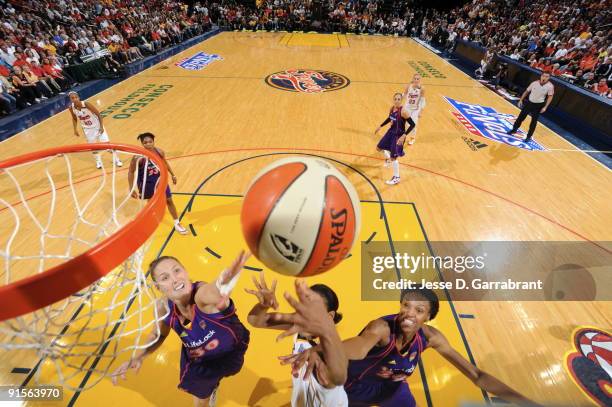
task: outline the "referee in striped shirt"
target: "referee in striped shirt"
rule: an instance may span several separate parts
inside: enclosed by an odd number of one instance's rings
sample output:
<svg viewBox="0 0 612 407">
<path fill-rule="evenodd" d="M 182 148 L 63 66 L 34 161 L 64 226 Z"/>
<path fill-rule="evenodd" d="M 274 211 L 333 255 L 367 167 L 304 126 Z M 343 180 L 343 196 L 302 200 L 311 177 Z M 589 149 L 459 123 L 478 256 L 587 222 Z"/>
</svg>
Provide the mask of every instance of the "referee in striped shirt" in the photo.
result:
<svg viewBox="0 0 612 407">
<path fill-rule="evenodd" d="M 517 131 L 528 114 L 531 115 L 531 119 L 527 136 L 524 142 L 530 142 L 534 133 L 539 115 L 546 111 L 552 100 L 554 92 L 554 87 L 550 81 L 550 74 L 546 72 L 542 72 L 539 80 L 532 82 L 522 95 L 518 103 L 519 108 L 521 108 L 521 112 L 515 122 L 512 129 L 506 133 L 511 135 Z M 527 102 L 525 104 L 523 99 L 529 95 Z"/>
</svg>

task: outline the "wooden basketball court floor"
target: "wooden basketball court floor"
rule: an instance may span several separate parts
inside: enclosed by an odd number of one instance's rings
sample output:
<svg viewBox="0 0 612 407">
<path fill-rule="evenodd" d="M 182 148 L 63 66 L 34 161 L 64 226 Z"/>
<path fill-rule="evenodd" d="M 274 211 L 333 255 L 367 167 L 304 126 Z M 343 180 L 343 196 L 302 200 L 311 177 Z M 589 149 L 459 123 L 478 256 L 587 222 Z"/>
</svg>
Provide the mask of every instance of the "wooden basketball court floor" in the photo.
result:
<svg viewBox="0 0 612 407">
<path fill-rule="evenodd" d="M 363 215 L 360 240 L 505 241 L 583 241 L 602 245 L 611 238 L 611 172 L 540 123 L 534 138 L 549 151 L 529 151 L 479 137 L 488 146 L 471 149 L 464 139 L 477 139 L 457 122 L 443 96 L 517 115 L 517 109 L 422 46 L 407 38 L 305 34 L 224 32 L 89 99 L 101 110 L 111 111 L 104 120 L 112 141 L 135 144 L 139 132 L 154 132 L 157 146 L 164 149 L 178 178 L 174 197 L 184 225 L 191 225 L 194 234 L 184 237 L 171 232 L 172 221 L 167 217 L 155 233 L 147 256 L 149 260 L 160 254 L 177 256 L 183 261 L 194 280 L 211 280 L 245 245 L 239 230 L 240 200 L 250 180 L 264 165 L 287 154 L 308 154 L 333 160 L 354 184 L 361 198 Z M 593 403 L 574 382 L 565 367 L 565 354 L 573 350 L 572 332 L 580 326 L 593 326 L 608 332 L 612 326 L 611 302 L 443 302 L 433 325 L 442 330 L 461 354 L 540 404 L 588 405 Z M 141 371 L 115 387 L 106 379 L 90 390 L 77 393 L 67 391 L 61 405 L 105 406 L 192 405 L 190 396 L 176 389 L 180 343 L 173 333 L 163 346 L 145 362 Z M 251 343 L 242 372 L 222 382 L 218 399 L 219 406 L 289 406 L 291 375 L 275 358 L 291 351 L 290 339 L 275 343 L 275 333 L 251 329 Z M 372 133 L 386 117 L 394 92 L 402 91 L 417 67 L 429 67 L 429 75 L 423 79 L 428 101 L 417 129 L 417 140 L 401 161 L 402 184 L 390 187 L 383 182 L 391 176 L 375 149 L 377 137 Z M 356 334 L 370 319 L 398 311 L 397 302 L 361 302 L 360 297 L 360 253 L 357 245 L 351 257 L 329 273 L 309 279 L 309 283 L 323 282 L 337 290 L 344 319 L 337 327 L 343 339 Z M 408 380 L 419 405 L 454 406 L 467 402 L 484 403 L 488 397 L 432 351 L 425 352 L 420 369 Z M 65 111 L 0 144 L 0 159 L 44 148 L 84 141 L 73 136 L 69 112 Z M 338 73 L 350 79 L 350 85 L 336 91 L 308 94 L 280 90 L 264 83 L 269 74 L 290 69 L 314 69 Z M 0 385 L 21 384 L 39 359 L 23 351 L 1 355 Z M 233 296 L 243 322 L 255 299 L 243 292 L 255 271 L 245 271 Z M 223 57 L 199 71 L 184 70 L 174 63 L 201 51 Z M 121 100 L 145 88 L 166 90 L 143 105 L 121 114 Z M 92 160 L 78 160 L 78 177 L 96 174 Z M 279 292 L 292 289 L 292 279 L 266 272 L 268 278 L 279 278 Z M 45 181 L 32 178 L 31 190 L 44 189 Z M 610 290 L 609 279 L 604 282 L 600 290 Z M 380 217 L 381 198 L 386 217 Z M 253 259 L 249 266 L 264 267 Z M 46 196 L 34 198 L 44 205 Z M 603 253 L 609 255 L 610 246 L 604 246 Z"/>
</svg>

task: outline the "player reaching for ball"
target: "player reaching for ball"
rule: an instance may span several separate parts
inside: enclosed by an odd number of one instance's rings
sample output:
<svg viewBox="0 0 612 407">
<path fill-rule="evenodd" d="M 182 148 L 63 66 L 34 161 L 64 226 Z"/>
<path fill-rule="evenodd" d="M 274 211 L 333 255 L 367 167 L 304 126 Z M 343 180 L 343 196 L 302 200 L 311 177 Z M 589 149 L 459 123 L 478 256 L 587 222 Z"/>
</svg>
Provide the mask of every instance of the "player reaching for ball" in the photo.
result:
<svg viewBox="0 0 612 407">
<path fill-rule="evenodd" d="M 421 83 L 421 75 L 417 73 L 413 75 L 412 81 L 406 88 L 403 95 L 405 99 L 404 110 L 408 113 L 407 121 L 409 125 L 409 128 L 406 134 L 408 134 L 414 129 L 412 135 L 407 144 L 412 145 L 416 140 L 416 125 L 421 115 L 422 110 L 425 106 L 425 90 Z"/>
<path fill-rule="evenodd" d="M 118 376 L 125 380 L 128 369 L 139 370 L 145 358 L 161 346 L 171 330 L 176 332 L 182 342 L 180 365 L 180 379 L 178 387 L 194 396 L 194 403 L 196 407 L 214 406 L 218 387 L 222 379 L 237 374 L 243 366 L 245 353 L 248 347 L 250 333 L 238 318 L 234 304 L 229 296 L 239 277 L 241 271 L 250 254 L 242 251 L 231 265 L 220 274 L 214 283 L 192 282 L 186 270 L 179 260 L 170 256 L 163 256 L 150 263 L 149 272 L 157 288 L 165 295 L 170 312 L 166 318 L 158 322 L 158 328 L 152 332 L 146 342 L 151 344 L 113 372 L 112 377 L 113 384 L 117 383 Z M 164 315 L 166 309 L 164 303 L 159 303 L 158 308 L 159 315 Z"/>
<path fill-rule="evenodd" d="M 377 151 L 383 151 L 385 158 L 385 167 L 392 166 L 393 170 L 393 175 L 391 179 L 385 182 L 389 185 L 395 185 L 400 182 L 399 165 L 398 158 L 405 155 L 403 148 L 407 133 L 414 127 L 410 127 L 405 131 L 405 124 L 408 118 L 408 111 L 402 108 L 402 93 L 395 93 L 393 99 L 393 106 L 391 107 L 389 115 L 376 130 L 374 134 L 377 136 L 379 131 L 387 124 L 391 123 L 390 127 L 385 134 L 380 140 L 377 146 Z"/>
<path fill-rule="evenodd" d="M 415 371 L 422 352 L 429 348 L 434 349 L 480 388 L 494 394 L 507 401 L 525 405 L 535 404 L 496 378 L 471 364 L 452 347 L 442 332 L 425 323 L 434 319 L 439 311 L 439 300 L 432 290 L 420 288 L 403 290 L 400 301 L 400 311 L 396 314 L 384 316 L 369 323 L 357 337 L 348 339 L 343 342 L 345 353 L 349 360 L 348 369 L 348 376 L 345 387 L 351 407 L 366 406 L 395 407 L 416 407 L 416 402 L 405 379 Z M 294 371 L 301 369 L 304 364 L 316 363 L 319 358 L 318 349 L 315 347 L 298 354 L 282 357 L 283 363 L 291 363 Z"/>
<path fill-rule="evenodd" d="M 285 330 L 278 338 L 293 335 L 294 340 L 293 353 L 296 354 L 317 345 L 321 356 L 310 365 L 305 364 L 299 372 L 294 373 L 291 407 L 348 407 L 348 401 L 343 385 L 346 379 L 347 367 L 347 360 L 343 350 L 342 344 L 335 327 L 342 317 L 338 310 L 339 305 L 337 296 L 332 289 L 322 284 L 316 284 L 309 288 L 304 281 L 296 280 L 295 284 L 299 302 L 287 294 L 284 296 L 297 312 L 293 314 L 282 314 L 267 311 L 271 309 L 278 310 L 278 303 L 275 296 L 276 280 L 275 279 L 269 288 L 262 273 L 259 280 L 253 275 L 255 290 L 245 289 L 249 293 L 255 295 L 259 301 L 249 313 L 248 320 L 251 325 L 258 328 Z"/>
<path fill-rule="evenodd" d="M 103 125 L 103 118 L 95 107 L 91 103 L 81 101 L 78 93 L 71 91 L 69 94 L 71 105 L 69 110 L 71 114 L 75 136 L 79 137 L 77 126 L 77 122 L 79 122 L 83 130 L 86 139 L 88 143 L 109 143 L 109 137 Z M 103 166 L 99 151 L 94 153 L 96 164 L 96 168 L 101 169 Z M 115 156 L 115 165 L 119 167 L 123 165 L 119 158 Z"/>
</svg>

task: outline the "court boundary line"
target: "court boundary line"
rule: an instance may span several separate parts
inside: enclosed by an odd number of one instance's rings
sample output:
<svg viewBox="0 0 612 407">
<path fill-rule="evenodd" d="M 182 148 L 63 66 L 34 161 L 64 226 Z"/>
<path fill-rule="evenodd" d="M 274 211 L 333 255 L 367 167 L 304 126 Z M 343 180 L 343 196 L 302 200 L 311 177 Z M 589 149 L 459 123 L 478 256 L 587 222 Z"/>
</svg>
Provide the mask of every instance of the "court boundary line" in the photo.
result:
<svg viewBox="0 0 612 407">
<path fill-rule="evenodd" d="M 549 130 L 553 134 L 566 143 L 573 147 L 577 151 L 582 152 L 583 154 L 608 171 L 612 171 L 612 170 L 602 163 L 577 146 L 575 145 L 545 124 L 538 120 L 538 124 L 539 124 Z M 411 37 L 409 37 L 413 42 L 422 48 L 428 51 L 440 60 L 444 61 L 446 63 L 473 81 L 477 81 L 458 67 L 448 61 L 440 55 L 436 54 L 432 51 L 428 49 L 424 46 L 420 44 Z M 487 87 L 481 84 L 487 90 L 514 108 L 518 107 L 500 95 L 493 91 Z"/>
<path fill-rule="evenodd" d="M 244 158 L 227 164 L 206 177 L 198 186 L 181 212 L 178 220 L 182 220 L 184 216 L 187 212 L 191 212 L 192 205 L 200 190 L 206 183 L 226 169 L 233 166 L 252 159 L 278 155 L 289 155 L 295 153 L 289 152 L 274 152 L 272 153 L 262 154 Z M 388 241 L 392 251 L 395 255 L 395 251 L 388 222 L 385 211 L 381 193 L 368 176 L 356 168 L 337 159 L 310 154 L 304 154 L 330 160 L 349 168 L 355 172 L 368 182 L 378 197 L 381 211 L 379 217 L 384 223 L 387 231 Z M 84 387 L 89 379 L 89 378 L 104 354 L 110 342 L 106 341 L 97 354 L 93 362 L 88 369 L 83 378 L 79 387 Z M 175 232 L 174 228 L 172 228 L 157 254 L 156 258 L 159 258 L 167 246 Z M 428 403 L 428 407 L 432 407 L 426 376 L 424 370 L 421 376 Z M 68 407 L 74 406 L 83 390 L 77 390 L 73 395 L 68 403 Z M 112 337 L 122 323 L 123 316 L 113 327 L 108 337 Z M 127 312 L 136 299 L 133 297 L 127 304 L 124 312 Z M 401 274 L 395 266 L 397 279 L 401 280 Z M 149 273 L 148 271 L 145 276 L 148 277 Z"/>
</svg>

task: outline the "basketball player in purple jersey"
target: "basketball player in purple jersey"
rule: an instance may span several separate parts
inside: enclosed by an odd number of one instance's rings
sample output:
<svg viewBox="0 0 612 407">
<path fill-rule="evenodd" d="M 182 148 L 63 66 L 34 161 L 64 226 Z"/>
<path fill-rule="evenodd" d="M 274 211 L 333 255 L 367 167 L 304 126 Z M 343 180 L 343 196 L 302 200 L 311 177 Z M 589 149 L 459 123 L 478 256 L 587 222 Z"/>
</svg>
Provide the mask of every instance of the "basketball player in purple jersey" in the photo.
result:
<svg viewBox="0 0 612 407">
<path fill-rule="evenodd" d="M 240 371 L 244 362 L 244 356 L 249 343 L 249 332 L 237 317 L 235 306 L 229 295 L 236 283 L 242 268 L 251 254 L 241 252 L 231 265 L 221 273 L 214 283 L 192 282 L 187 272 L 178 259 L 170 256 L 163 256 L 152 262 L 149 267 L 149 272 L 157 288 L 165 295 L 170 312 L 165 319 L 158 322 L 160 337 L 154 330 L 146 341 L 151 344 L 127 362 L 123 363 L 111 376 L 115 385 L 118 377 L 125 379 L 126 373 L 129 369 L 139 370 L 145 357 L 153 353 L 164 341 L 172 329 L 176 332 L 182 342 L 180 365 L 180 374 L 178 388 L 193 395 L 196 407 L 215 406 L 216 391 L 222 378 L 234 375 Z M 167 309 L 164 303 L 158 306 L 159 315 L 164 315 Z"/>
<path fill-rule="evenodd" d="M 138 191 L 132 193 L 133 197 L 139 199 L 149 199 L 153 196 L 160 175 L 160 171 L 154 163 L 141 157 L 133 157 L 129 167 L 128 177 L 129 187 L 131 191 L 133 187 L 134 175 L 137 168 L 137 185 Z M 150 132 L 140 134 L 137 138 L 141 143 L 143 147 L 161 157 L 171 177 L 173 184 L 177 184 L 177 178 L 165 157 L 164 151 L 155 146 L 155 136 Z M 178 218 L 178 214 L 172 196 L 169 186 L 167 186 L 165 192 L 168 210 L 172 217 L 174 222 L 174 228 L 180 234 L 187 235 L 187 231 L 181 224 Z"/>
<path fill-rule="evenodd" d="M 403 148 L 406 136 L 415 126 L 412 126 L 405 130 L 405 124 L 407 119 L 409 119 L 409 112 L 402 108 L 402 93 L 395 93 L 389 115 L 376 130 L 374 134 L 378 137 L 378 133 L 386 124 L 391 123 L 390 127 L 385 134 L 380 140 L 377 146 L 377 151 L 383 151 L 385 158 L 385 167 L 389 167 L 390 163 L 393 168 L 393 177 L 389 180 L 385 182 L 389 185 L 397 185 L 400 181 L 398 157 L 401 157 L 405 155 Z"/>
<path fill-rule="evenodd" d="M 382 317 L 372 321 L 364 328 L 358 336 L 344 341 L 343 345 L 349 361 L 348 376 L 345 386 L 350 406 L 415 407 L 416 403 L 406 380 L 415 370 L 422 353 L 426 348 L 433 348 L 462 373 L 483 390 L 495 394 L 504 400 L 520 404 L 534 405 L 534 403 L 489 374 L 478 369 L 452 348 L 445 336 L 437 328 L 424 324 L 437 316 L 439 308 L 439 301 L 435 293 L 429 289 L 417 288 L 403 291 L 399 313 Z M 292 363 L 294 372 L 301 368 L 305 362 L 311 363 L 318 358 L 318 354 L 309 349 L 301 354 L 283 357 L 284 363 Z"/>
</svg>

